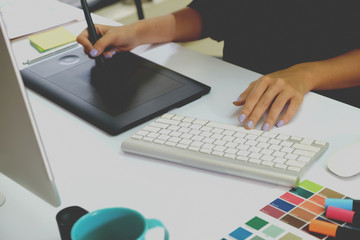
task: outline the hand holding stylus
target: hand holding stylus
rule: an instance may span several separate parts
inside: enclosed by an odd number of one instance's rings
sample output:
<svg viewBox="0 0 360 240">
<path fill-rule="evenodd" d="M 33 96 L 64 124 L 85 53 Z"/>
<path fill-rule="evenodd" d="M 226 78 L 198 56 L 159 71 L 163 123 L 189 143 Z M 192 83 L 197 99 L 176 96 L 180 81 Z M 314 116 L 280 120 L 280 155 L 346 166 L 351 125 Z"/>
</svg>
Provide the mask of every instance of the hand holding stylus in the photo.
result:
<svg viewBox="0 0 360 240">
<path fill-rule="evenodd" d="M 91 15 L 89 10 L 88 5 L 86 0 L 81 0 L 81 3 L 84 14 L 88 27 L 89 40 L 93 46 L 101 36 L 97 34 L 94 24 L 92 20 Z M 96 57 L 96 64 L 98 65 L 102 65 L 105 63 L 104 58 L 104 57 L 102 54 Z"/>
</svg>

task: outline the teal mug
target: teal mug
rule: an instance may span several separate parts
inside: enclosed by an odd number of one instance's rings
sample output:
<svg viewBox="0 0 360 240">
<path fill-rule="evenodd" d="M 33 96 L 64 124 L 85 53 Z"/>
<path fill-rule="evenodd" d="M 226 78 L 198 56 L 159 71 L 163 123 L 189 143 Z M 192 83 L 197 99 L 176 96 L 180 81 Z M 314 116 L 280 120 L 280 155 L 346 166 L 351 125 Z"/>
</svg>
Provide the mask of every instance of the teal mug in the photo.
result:
<svg viewBox="0 0 360 240">
<path fill-rule="evenodd" d="M 145 240 L 145 237 L 148 230 L 159 227 L 163 228 L 165 233 L 164 236 L 164 240 L 169 240 L 169 233 L 163 224 L 158 219 L 146 219 L 138 212 L 134 210 L 126 208 L 106 208 L 91 212 L 86 214 L 76 221 L 71 230 L 71 236 L 72 240 Z"/>
</svg>

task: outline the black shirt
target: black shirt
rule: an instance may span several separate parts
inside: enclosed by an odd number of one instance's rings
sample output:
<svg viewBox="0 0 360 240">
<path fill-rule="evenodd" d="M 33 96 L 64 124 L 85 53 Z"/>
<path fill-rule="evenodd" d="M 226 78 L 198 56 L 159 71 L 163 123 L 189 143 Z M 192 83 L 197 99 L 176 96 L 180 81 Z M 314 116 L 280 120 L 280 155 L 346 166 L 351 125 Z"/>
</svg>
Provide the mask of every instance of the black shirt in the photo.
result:
<svg viewBox="0 0 360 240">
<path fill-rule="evenodd" d="M 223 60 L 262 74 L 270 73 L 299 63 L 326 59 L 340 55 L 353 49 L 360 48 L 360 0 L 194 0 L 188 6 L 200 12 L 203 22 L 202 37 L 210 37 L 218 41 L 224 41 Z"/>
</svg>

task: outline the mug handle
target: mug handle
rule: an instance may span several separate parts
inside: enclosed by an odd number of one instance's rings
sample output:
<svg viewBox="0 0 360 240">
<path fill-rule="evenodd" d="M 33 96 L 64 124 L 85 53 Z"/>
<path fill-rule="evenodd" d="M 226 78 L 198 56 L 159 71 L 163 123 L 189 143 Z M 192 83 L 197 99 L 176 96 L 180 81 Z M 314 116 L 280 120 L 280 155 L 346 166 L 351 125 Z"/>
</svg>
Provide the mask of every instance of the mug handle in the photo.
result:
<svg viewBox="0 0 360 240">
<path fill-rule="evenodd" d="M 169 235 L 168 231 L 161 221 L 160 221 L 156 219 L 146 219 L 148 225 L 148 229 L 150 229 L 160 227 L 164 229 L 164 240 L 169 240 Z"/>
</svg>

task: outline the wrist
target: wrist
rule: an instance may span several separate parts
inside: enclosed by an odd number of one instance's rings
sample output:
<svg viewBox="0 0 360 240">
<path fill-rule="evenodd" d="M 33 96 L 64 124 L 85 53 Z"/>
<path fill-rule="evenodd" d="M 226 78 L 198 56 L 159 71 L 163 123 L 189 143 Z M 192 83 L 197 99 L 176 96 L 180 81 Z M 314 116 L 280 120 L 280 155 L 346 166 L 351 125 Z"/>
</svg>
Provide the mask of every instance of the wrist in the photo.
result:
<svg viewBox="0 0 360 240">
<path fill-rule="evenodd" d="M 162 43 L 172 41 L 174 37 L 174 20 L 172 15 L 163 15 L 165 16 L 156 17 L 138 21 L 130 25 L 129 26 L 133 32 L 133 41 L 137 43 L 137 45 L 148 44 Z"/>
<path fill-rule="evenodd" d="M 145 42 L 143 42 L 144 38 L 142 35 L 143 35 L 143 27 L 141 21 L 138 21 L 126 26 L 124 26 L 128 28 L 127 31 L 126 31 L 134 46 L 135 47 L 136 47 L 140 45 L 145 44 Z"/>
<path fill-rule="evenodd" d="M 312 90 L 317 89 L 319 81 L 322 77 L 319 71 L 319 63 L 317 62 L 307 62 L 298 64 L 292 66 L 293 70 L 297 71 L 301 71 L 303 80 L 303 87 L 304 93 L 306 93 Z"/>
</svg>

